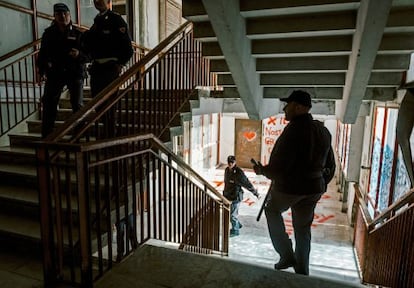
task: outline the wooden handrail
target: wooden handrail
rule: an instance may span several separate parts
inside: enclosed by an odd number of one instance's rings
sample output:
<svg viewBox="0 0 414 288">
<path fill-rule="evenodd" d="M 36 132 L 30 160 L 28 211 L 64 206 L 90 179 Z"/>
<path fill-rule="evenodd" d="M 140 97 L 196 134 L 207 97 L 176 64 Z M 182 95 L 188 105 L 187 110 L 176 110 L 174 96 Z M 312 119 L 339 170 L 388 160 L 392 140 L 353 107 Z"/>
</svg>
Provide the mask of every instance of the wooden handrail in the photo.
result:
<svg viewBox="0 0 414 288">
<path fill-rule="evenodd" d="M 369 225 L 368 231 L 369 230 L 370 231 L 374 229 L 376 225 L 382 223 L 395 214 L 395 211 L 401 208 L 406 205 L 411 206 L 409 205 L 414 203 L 414 189 L 412 189 L 404 195 L 400 200 L 394 203 L 379 215 L 373 219 Z"/>
<path fill-rule="evenodd" d="M 48 147 L 48 149 L 61 151 L 63 150 L 69 152 L 89 152 L 95 150 L 103 149 L 117 145 L 127 144 L 128 143 L 146 140 L 150 140 L 155 146 L 178 164 L 182 168 L 192 176 L 202 183 L 207 188 L 213 192 L 215 196 L 219 198 L 224 204 L 230 204 L 231 202 L 225 198 L 222 194 L 217 191 L 217 189 L 210 184 L 189 165 L 183 160 L 179 157 L 173 153 L 153 134 L 149 133 L 150 134 L 143 134 L 128 136 L 121 137 L 114 139 L 110 139 L 100 140 L 78 144 L 59 142 L 40 141 L 36 142 L 36 146 Z"/>
<path fill-rule="evenodd" d="M 364 216 L 364 220 L 366 227 L 367 229 L 369 224 L 370 223 L 372 222 L 372 218 L 365 203 L 364 198 L 360 190 L 358 182 L 354 184 L 355 196 L 357 197 L 359 206 L 361 210 L 362 214 L 363 218 Z"/>
<path fill-rule="evenodd" d="M 100 92 L 91 100 L 77 112 L 72 115 L 61 127 L 47 136 L 46 141 L 58 141 L 65 135 L 84 120 L 91 114 L 95 112 L 97 108 L 111 98 L 118 90 L 120 86 L 124 84 L 127 80 L 135 75 L 140 75 L 141 71 L 148 65 L 152 63 L 157 56 L 162 53 L 165 53 L 165 49 L 169 49 L 176 43 L 175 38 L 186 31 L 190 27 L 192 27 L 192 23 L 188 21 L 183 24 L 173 33 L 165 39 L 158 45 L 144 56 L 138 63 L 129 68 L 129 69 Z M 92 119 L 90 119 L 90 125 L 102 116 L 107 111 L 101 110 L 100 113 L 96 113 Z M 118 94 L 118 98 L 121 98 L 126 92 Z"/>
<path fill-rule="evenodd" d="M 376 228 L 376 225 L 382 223 L 394 215 L 395 211 L 405 206 L 405 205 L 409 205 L 414 203 L 414 189 L 409 190 L 400 200 L 390 206 L 380 214 L 374 218 L 372 218 L 365 203 L 364 198 L 359 188 L 358 183 L 355 183 L 354 186 L 355 193 L 359 203 L 359 207 L 360 207 L 368 229 L 368 232 Z"/>
</svg>

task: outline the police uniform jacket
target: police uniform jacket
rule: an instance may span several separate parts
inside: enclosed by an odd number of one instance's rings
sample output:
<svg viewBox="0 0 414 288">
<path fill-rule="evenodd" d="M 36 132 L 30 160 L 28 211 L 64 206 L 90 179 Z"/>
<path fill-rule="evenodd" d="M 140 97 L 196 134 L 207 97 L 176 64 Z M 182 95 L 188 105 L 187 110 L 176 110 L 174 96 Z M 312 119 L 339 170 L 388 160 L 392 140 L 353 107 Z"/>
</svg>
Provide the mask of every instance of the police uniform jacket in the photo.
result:
<svg viewBox="0 0 414 288">
<path fill-rule="evenodd" d="M 244 173 L 237 165 L 232 168 L 228 167 L 225 169 L 224 180 L 224 185 L 223 196 L 227 198 L 228 200 L 232 201 L 236 201 L 238 202 L 243 200 L 243 192 L 242 187 L 244 187 L 255 195 L 257 195 L 257 191 Z"/>
<path fill-rule="evenodd" d="M 271 194 L 276 192 L 299 195 L 314 194 L 325 192 L 327 183 L 332 178 L 335 167 L 333 152 L 331 146 L 331 135 L 325 126 L 319 121 L 313 120 L 312 114 L 305 114 L 292 119 L 285 128 L 275 144 L 270 157 L 268 165 L 263 167 L 262 171 L 265 176 L 272 180 L 272 185 Z M 329 172 L 325 169 L 331 169 Z"/>
<path fill-rule="evenodd" d="M 126 23 L 120 15 L 108 9 L 105 13 L 99 14 L 95 17 L 94 22 L 90 30 L 85 32 L 83 41 L 85 49 L 88 51 L 92 60 L 107 59 L 111 59 L 118 64 L 123 65 L 131 58 L 133 51 L 131 42 Z"/>
<path fill-rule="evenodd" d="M 40 75 L 53 76 L 58 76 L 64 74 L 65 77 L 74 77 L 80 79 L 84 77 L 85 69 L 85 64 L 88 59 L 81 49 L 81 38 L 82 32 L 71 24 L 67 26 L 63 33 L 56 24 L 52 23 L 52 25 L 46 29 L 42 37 L 41 46 L 38 57 L 38 66 Z M 69 55 L 72 48 L 78 49 L 80 54 L 76 59 Z"/>
</svg>

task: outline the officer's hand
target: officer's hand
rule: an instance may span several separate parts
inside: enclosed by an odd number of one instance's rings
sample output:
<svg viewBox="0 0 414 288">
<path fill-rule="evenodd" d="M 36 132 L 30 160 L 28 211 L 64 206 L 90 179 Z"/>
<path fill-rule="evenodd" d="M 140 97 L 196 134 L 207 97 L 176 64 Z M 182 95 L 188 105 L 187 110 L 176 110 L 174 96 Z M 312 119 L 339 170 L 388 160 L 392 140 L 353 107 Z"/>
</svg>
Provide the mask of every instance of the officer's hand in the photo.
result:
<svg viewBox="0 0 414 288">
<path fill-rule="evenodd" d="M 259 162 L 258 165 L 254 165 L 253 168 L 257 176 L 258 175 L 263 175 L 263 167 Z"/>
<path fill-rule="evenodd" d="M 74 48 L 72 48 L 69 53 L 69 54 L 72 58 L 76 58 L 78 57 L 80 52 L 79 51 L 78 49 Z"/>
</svg>

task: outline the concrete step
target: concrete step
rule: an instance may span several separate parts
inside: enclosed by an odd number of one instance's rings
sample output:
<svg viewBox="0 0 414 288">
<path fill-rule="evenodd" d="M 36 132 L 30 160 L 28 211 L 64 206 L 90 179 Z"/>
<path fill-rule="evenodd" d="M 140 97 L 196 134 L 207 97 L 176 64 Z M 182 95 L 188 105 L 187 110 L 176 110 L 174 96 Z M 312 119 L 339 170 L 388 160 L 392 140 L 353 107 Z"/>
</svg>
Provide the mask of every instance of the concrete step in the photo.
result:
<svg viewBox="0 0 414 288">
<path fill-rule="evenodd" d="M 176 245 L 161 245 L 150 240 L 139 248 L 129 257 L 114 267 L 110 273 L 106 273 L 93 287 L 104 288 L 114 287 L 120 283 L 133 283 L 137 287 L 264 287 L 285 287 L 334 288 L 363 287 L 345 282 L 285 272 L 248 264 L 232 260 L 222 256 L 211 254 L 197 254 L 178 250 Z"/>
<path fill-rule="evenodd" d="M 26 187 L 30 187 L 34 188 L 38 186 L 37 179 L 37 170 L 36 163 L 28 163 L 25 165 L 21 165 L 14 163 L 0 163 L 0 179 L 1 185 L 14 185 Z"/>
<path fill-rule="evenodd" d="M 17 132 L 15 133 L 10 133 L 8 134 L 11 148 L 12 147 L 34 147 L 34 142 L 40 141 L 41 139 L 41 134 L 38 132 L 33 133 L 27 132 Z"/>
<path fill-rule="evenodd" d="M 36 160 L 35 149 L 34 147 L 30 147 L 6 146 L 4 147 L 0 147 L 0 163 L 18 163 L 20 164 L 35 163 Z"/>
</svg>

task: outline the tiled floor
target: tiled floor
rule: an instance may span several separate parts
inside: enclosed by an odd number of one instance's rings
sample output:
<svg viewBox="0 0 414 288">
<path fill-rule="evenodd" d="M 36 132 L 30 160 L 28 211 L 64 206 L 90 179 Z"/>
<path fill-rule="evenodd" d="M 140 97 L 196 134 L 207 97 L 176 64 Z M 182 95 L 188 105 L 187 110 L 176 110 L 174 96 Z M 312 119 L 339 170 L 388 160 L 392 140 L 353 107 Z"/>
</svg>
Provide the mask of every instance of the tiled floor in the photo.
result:
<svg viewBox="0 0 414 288">
<path fill-rule="evenodd" d="M 317 205 L 312 231 L 312 243 L 310 259 L 310 274 L 316 276 L 356 283 L 360 283 L 360 281 L 351 240 L 352 234 L 352 229 L 349 225 L 346 214 L 341 211 L 342 203 L 339 199 L 340 195 L 337 191 L 335 178 L 330 184 L 327 191 Z M 233 259 L 266 267 L 272 267 L 280 258 L 273 248 L 268 233 L 266 219 L 263 214 L 259 222 L 255 221 L 257 214 L 264 199 L 269 186 L 269 181 L 263 176 L 257 176 L 252 170 L 243 169 L 262 197 L 259 201 L 247 190 L 244 194 L 244 200 L 240 206 L 239 217 L 243 227 L 239 236 L 230 238 L 229 257 Z M 216 186 L 219 191 L 223 190 L 224 166 L 216 170 L 202 172 L 211 183 Z M 289 210 L 284 214 L 287 230 L 293 235 Z M 285 271 L 294 272 L 292 268 Z"/>
</svg>

